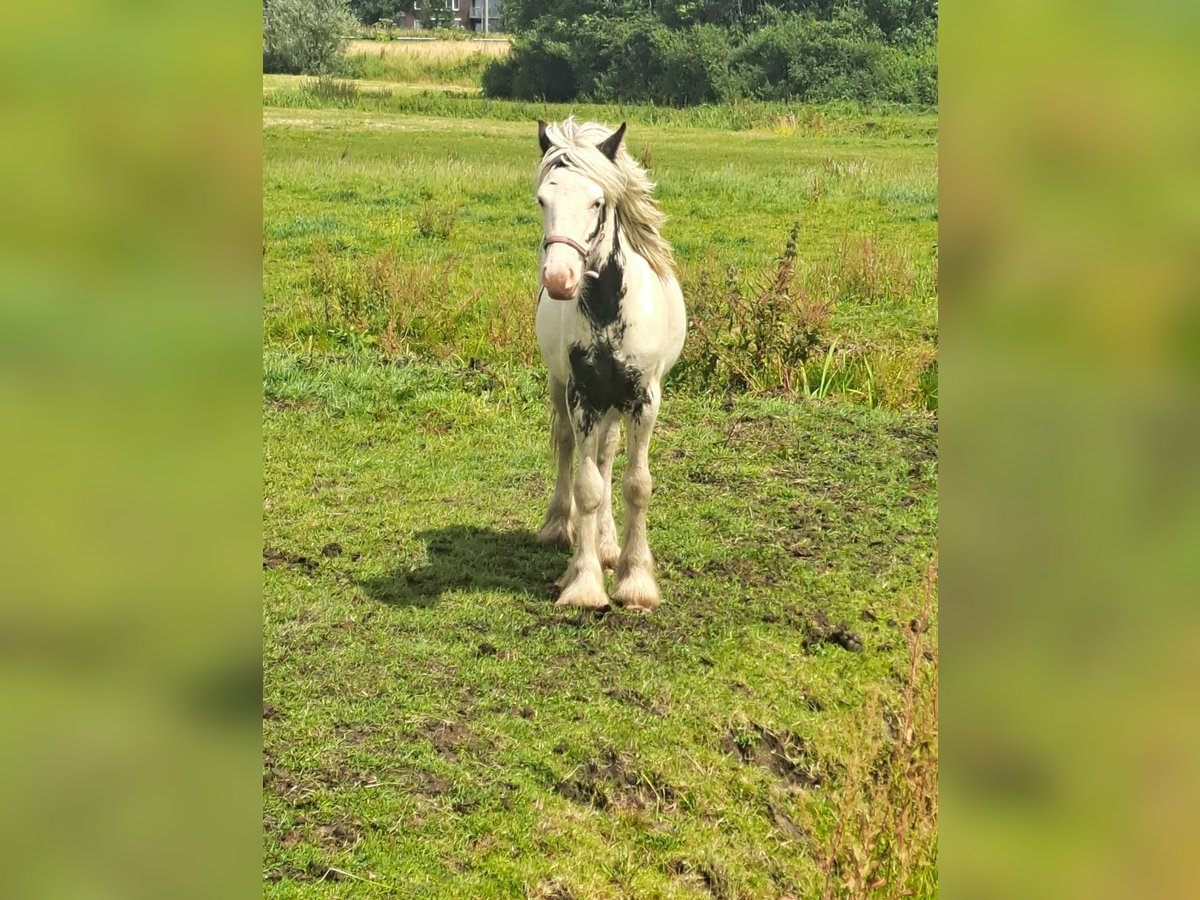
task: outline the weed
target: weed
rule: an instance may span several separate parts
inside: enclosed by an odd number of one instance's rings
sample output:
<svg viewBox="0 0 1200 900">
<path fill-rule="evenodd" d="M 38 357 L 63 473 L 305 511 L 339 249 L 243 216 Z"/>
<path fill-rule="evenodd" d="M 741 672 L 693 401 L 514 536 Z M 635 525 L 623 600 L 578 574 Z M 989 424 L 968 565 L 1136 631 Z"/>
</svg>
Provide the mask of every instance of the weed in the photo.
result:
<svg viewBox="0 0 1200 900">
<path fill-rule="evenodd" d="M 418 232 L 422 237 L 446 240 L 452 232 L 458 212 L 458 204 L 445 205 L 436 203 L 431 200 L 425 200 L 417 213 L 416 221 Z"/>
<path fill-rule="evenodd" d="M 811 298 L 795 278 L 796 248 L 800 225 L 795 224 L 769 280 L 754 282 L 743 288 L 734 269 L 727 271 L 724 291 L 718 293 L 706 278 L 691 295 L 693 323 L 686 366 L 704 383 L 718 383 L 759 392 L 780 389 L 791 393 L 803 382 L 803 365 L 824 347 L 830 311 L 822 301 Z"/>
<path fill-rule="evenodd" d="M 319 322 L 309 322 L 309 331 L 314 327 L 336 337 L 340 344 L 377 346 L 390 355 L 406 354 L 415 346 L 428 354 L 440 349 L 440 341 L 430 339 L 428 316 L 447 302 L 445 274 L 428 265 L 414 265 L 403 260 L 389 249 L 369 256 L 339 257 L 332 253 L 324 240 L 314 242 L 311 257 L 310 296 L 309 310 L 319 310 Z"/>
<path fill-rule="evenodd" d="M 854 742 L 840 786 L 831 805 L 836 823 L 825 846 L 821 864 L 826 877 L 821 897 L 929 896 L 936 884 L 938 795 L 938 660 L 933 621 L 937 574 L 936 560 L 927 569 L 923 595 L 905 629 L 908 651 L 900 688 L 885 698 L 881 689 L 872 694 L 861 720 L 864 726 Z"/>
</svg>

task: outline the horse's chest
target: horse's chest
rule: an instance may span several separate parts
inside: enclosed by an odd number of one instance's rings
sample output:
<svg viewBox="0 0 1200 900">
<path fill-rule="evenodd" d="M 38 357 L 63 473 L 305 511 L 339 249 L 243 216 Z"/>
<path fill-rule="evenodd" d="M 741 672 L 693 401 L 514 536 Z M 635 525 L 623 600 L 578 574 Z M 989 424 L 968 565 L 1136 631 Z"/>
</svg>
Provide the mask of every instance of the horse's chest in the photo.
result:
<svg viewBox="0 0 1200 900">
<path fill-rule="evenodd" d="M 578 411 L 587 426 L 612 408 L 627 414 L 638 415 L 647 398 L 642 371 L 622 353 L 619 338 L 619 330 L 610 328 L 591 334 L 591 340 L 585 343 L 572 343 L 568 353 L 571 373 L 568 389 L 568 401 L 573 411 Z"/>
</svg>

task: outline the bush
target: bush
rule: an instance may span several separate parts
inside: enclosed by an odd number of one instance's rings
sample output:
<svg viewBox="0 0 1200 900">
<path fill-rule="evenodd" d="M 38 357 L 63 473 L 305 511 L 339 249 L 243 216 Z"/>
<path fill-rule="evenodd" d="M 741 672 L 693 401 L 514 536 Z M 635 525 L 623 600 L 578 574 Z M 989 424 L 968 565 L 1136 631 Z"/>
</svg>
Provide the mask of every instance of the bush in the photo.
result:
<svg viewBox="0 0 1200 900">
<path fill-rule="evenodd" d="M 508 58 L 493 61 L 483 73 L 482 86 L 485 96 L 554 102 L 562 102 L 574 98 L 577 92 L 575 79 L 570 60 L 570 48 L 566 43 L 539 35 L 516 42 Z"/>
<path fill-rule="evenodd" d="M 896 27 L 890 38 L 858 8 L 840 7 L 827 20 L 806 14 L 767 11 L 750 31 L 710 24 L 696 24 L 672 29 L 652 13 L 625 19 L 582 14 L 570 22 L 542 17 L 507 59 L 491 63 L 483 78 L 484 94 L 491 97 L 569 101 L 580 97 L 601 102 L 648 102 L 676 106 L 735 101 L 747 96 L 769 100 L 937 103 L 936 20 Z"/>
<path fill-rule="evenodd" d="M 329 75 L 336 72 L 341 62 L 344 45 L 343 33 L 355 25 L 344 0 L 270 0 L 264 12 L 263 71 L 275 73 Z"/>
<path fill-rule="evenodd" d="M 516 64 L 511 56 L 496 59 L 490 62 L 484 70 L 481 77 L 481 86 L 484 97 L 491 98 L 511 98 L 515 96 L 514 87 Z"/>
</svg>

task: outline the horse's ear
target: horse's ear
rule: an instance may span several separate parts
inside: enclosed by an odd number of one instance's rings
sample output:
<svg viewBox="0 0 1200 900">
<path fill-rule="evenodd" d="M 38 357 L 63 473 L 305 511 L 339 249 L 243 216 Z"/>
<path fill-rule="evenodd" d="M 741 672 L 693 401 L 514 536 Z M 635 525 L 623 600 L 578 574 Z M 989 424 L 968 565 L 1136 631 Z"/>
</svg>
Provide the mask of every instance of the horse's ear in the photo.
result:
<svg viewBox="0 0 1200 900">
<path fill-rule="evenodd" d="M 551 148 L 551 143 L 547 135 L 547 123 L 539 118 L 538 123 L 538 133 L 539 143 L 543 156 Z"/>
<path fill-rule="evenodd" d="M 626 129 L 626 123 L 623 122 L 615 132 L 598 145 L 598 149 L 611 161 L 615 161 L 615 157 Z"/>
</svg>

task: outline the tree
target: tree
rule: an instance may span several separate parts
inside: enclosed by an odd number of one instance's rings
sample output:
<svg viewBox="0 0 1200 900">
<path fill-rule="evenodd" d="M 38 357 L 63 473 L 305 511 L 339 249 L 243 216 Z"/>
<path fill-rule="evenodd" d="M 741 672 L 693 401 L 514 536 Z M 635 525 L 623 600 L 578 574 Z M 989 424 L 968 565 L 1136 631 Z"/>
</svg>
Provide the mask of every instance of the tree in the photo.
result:
<svg viewBox="0 0 1200 900">
<path fill-rule="evenodd" d="M 264 11 L 263 67 L 266 72 L 317 74 L 333 74 L 341 62 L 344 45 L 344 34 L 354 25 L 345 0 L 269 0 Z"/>
<path fill-rule="evenodd" d="M 450 9 L 445 0 L 424 0 L 421 17 L 423 26 L 427 28 L 454 28 L 457 14 L 457 2 L 454 9 Z"/>
<path fill-rule="evenodd" d="M 349 9 L 362 24 L 367 25 L 375 24 L 381 19 L 389 19 L 395 22 L 402 22 L 405 16 L 413 7 L 413 0 L 348 0 Z"/>
</svg>

